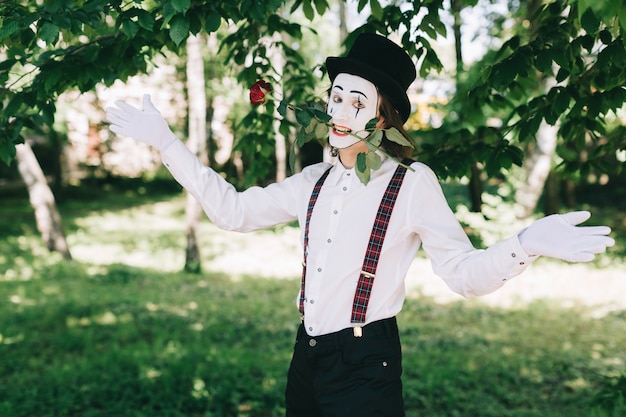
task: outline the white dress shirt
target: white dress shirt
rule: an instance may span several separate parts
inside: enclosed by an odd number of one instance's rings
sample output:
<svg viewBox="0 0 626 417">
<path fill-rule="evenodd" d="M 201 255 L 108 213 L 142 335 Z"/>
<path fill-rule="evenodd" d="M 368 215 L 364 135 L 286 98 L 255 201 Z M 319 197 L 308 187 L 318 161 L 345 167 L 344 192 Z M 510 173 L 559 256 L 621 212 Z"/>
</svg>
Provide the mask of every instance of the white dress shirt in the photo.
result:
<svg viewBox="0 0 626 417">
<path fill-rule="evenodd" d="M 452 290 L 466 297 L 482 295 L 495 291 L 509 279 L 524 271 L 536 257 L 526 255 L 516 235 L 484 250 L 474 248 L 448 205 L 435 174 L 423 163 L 413 163 L 407 172 L 398 196 L 383 245 L 366 317 L 366 323 L 395 316 L 400 312 L 405 296 L 405 276 L 421 244 L 429 256 L 434 272 L 442 278 Z M 367 185 L 362 184 L 352 169 L 345 169 L 340 162 L 333 166 L 321 190 L 310 221 L 305 296 L 305 327 L 308 334 L 314 336 L 331 333 L 352 326 L 350 322 L 354 294 L 371 230 L 381 198 L 397 165 L 392 159 L 385 159 L 381 168 L 373 172 Z M 302 242 L 308 203 L 314 184 L 330 165 L 326 163 L 315 164 L 281 182 L 264 187 L 255 186 L 239 192 L 212 169 L 204 166 L 182 142 L 176 141 L 162 152 L 163 162 L 177 181 L 197 199 L 212 222 L 222 229 L 244 232 L 253 231 L 296 220 L 300 223 Z"/>
</svg>

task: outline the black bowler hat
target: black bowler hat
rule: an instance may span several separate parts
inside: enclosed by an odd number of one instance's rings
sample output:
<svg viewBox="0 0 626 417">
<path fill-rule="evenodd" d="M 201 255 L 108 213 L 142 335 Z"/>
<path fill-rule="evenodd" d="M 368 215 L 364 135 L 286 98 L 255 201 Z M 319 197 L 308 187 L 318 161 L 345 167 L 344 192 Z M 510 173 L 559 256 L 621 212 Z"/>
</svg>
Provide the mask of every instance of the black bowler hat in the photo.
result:
<svg viewBox="0 0 626 417">
<path fill-rule="evenodd" d="M 359 76 L 375 84 L 381 93 L 388 97 L 393 105 L 399 112 L 404 122 L 408 119 L 411 107 L 406 91 L 416 77 L 415 65 L 407 53 L 399 46 L 390 40 L 380 35 L 372 33 L 361 33 L 356 39 L 346 57 L 327 57 L 326 66 L 331 83 L 339 73 L 346 73 Z"/>
</svg>

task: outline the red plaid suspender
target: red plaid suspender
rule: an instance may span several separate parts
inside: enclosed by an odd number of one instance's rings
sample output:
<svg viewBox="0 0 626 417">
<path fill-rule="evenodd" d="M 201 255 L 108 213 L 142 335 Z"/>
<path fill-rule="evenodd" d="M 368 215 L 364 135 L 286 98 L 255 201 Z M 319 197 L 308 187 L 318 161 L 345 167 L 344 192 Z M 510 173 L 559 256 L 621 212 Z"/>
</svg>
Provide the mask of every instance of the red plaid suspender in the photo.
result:
<svg viewBox="0 0 626 417">
<path fill-rule="evenodd" d="M 303 248 L 304 248 L 304 252 L 302 266 L 301 288 L 299 304 L 299 312 L 304 315 L 305 286 L 306 265 L 308 250 L 308 243 L 309 225 L 313 209 L 316 203 L 320 190 L 332 167 L 331 165 L 318 180 L 313 189 L 307 209 L 307 213 L 305 225 Z"/>
<path fill-rule="evenodd" d="M 366 313 L 374 281 L 377 265 L 380 255 L 384 239 L 392 212 L 407 168 L 399 164 L 396 170 L 388 185 L 386 190 L 381 200 L 370 236 L 354 298 L 351 319 L 351 323 L 356 325 L 365 323 Z M 360 336 L 360 330 L 355 330 L 355 336 Z"/>
<path fill-rule="evenodd" d="M 381 251 L 382 246 L 393 208 L 406 172 L 406 166 L 398 165 L 389 183 L 380 203 L 369 241 L 356 290 L 353 304 L 351 322 L 356 325 L 365 323 L 366 312 Z M 322 186 L 330 171 L 330 167 L 320 178 L 314 186 L 307 209 L 307 214 L 304 235 L 304 255 L 299 306 L 300 313 L 304 315 L 306 263 L 308 248 L 308 239 L 309 225 L 312 212 Z M 359 326 L 355 326 L 355 336 L 361 336 L 361 330 Z M 413 161 L 406 160 L 402 162 L 407 165 Z"/>
</svg>

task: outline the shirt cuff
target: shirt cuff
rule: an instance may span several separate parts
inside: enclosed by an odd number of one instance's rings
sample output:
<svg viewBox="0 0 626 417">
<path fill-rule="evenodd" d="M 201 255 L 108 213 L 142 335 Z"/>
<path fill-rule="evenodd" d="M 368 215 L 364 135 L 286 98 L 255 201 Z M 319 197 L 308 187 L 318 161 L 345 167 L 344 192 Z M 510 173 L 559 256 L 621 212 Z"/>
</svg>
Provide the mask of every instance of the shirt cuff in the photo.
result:
<svg viewBox="0 0 626 417">
<path fill-rule="evenodd" d="M 499 248 L 500 256 L 504 258 L 503 261 L 508 267 L 509 272 L 503 276 L 503 282 L 518 275 L 525 271 L 539 256 L 527 254 L 523 248 L 519 240 L 518 235 L 516 235 L 499 243 Z"/>
</svg>

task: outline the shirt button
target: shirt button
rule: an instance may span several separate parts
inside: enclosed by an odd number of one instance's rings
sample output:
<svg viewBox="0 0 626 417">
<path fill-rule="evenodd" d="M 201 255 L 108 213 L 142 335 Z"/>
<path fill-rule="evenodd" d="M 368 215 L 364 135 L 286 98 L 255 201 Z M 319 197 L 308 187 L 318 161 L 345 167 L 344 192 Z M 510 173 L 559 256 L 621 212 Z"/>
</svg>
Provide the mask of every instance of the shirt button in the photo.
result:
<svg viewBox="0 0 626 417">
<path fill-rule="evenodd" d="M 314 300 L 310 300 L 310 304 L 314 304 L 315 301 Z"/>
<path fill-rule="evenodd" d="M 516 256 L 516 254 L 515 253 L 511 253 L 511 257 L 515 258 Z"/>
<path fill-rule="evenodd" d="M 347 191 L 347 187 L 343 187 L 343 189 L 342 187 L 343 191 Z"/>
<path fill-rule="evenodd" d="M 327 243 L 331 243 L 332 241 L 332 239 L 327 239 Z"/>
<path fill-rule="evenodd" d="M 338 214 L 338 210 L 334 210 L 333 213 L 334 214 Z"/>
<path fill-rule="evenodd" d="M 313 327 L 309 327 L 309 331 L 313 331 Z"/>
<path fill-rule="evenodd" d="M 520 262 L 519 265 L 525 265 L 525 262 Z"/>
<path fill-rule="evenodd" d="M 322 270 L 322 268 L 317 268 L 317 272 L 321 272 Z"/>
</svg>

